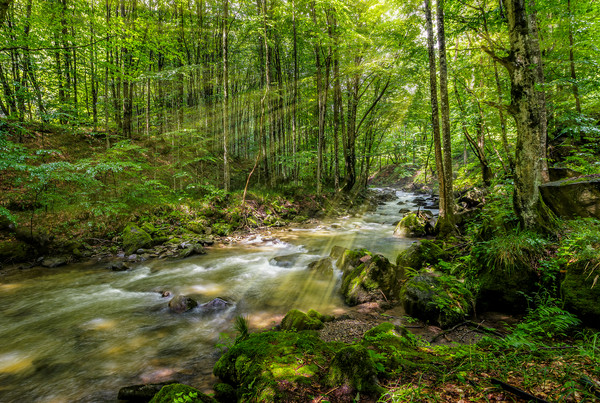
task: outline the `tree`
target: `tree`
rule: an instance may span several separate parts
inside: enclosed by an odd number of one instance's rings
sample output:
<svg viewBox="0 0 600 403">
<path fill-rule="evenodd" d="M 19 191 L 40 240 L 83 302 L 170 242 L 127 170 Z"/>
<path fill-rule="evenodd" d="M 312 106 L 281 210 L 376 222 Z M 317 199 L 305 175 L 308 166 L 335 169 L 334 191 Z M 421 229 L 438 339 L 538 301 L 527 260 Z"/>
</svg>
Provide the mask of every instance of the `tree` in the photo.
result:
<svg viewBox="0 0 600 403">
<path fill-rule="evenodd" d="M 538 188 L 542 181 L 542 159 L 544 155 L 546 116 L 544 101 L 537 86 L 541 84 L 541 65 L 535 15 L 523 0 L 504 0 L 507 14 L 510 48 L 509 56 L 500 57 L 486 48 L 486 50 L 508 70 L 511 84 L 511 104 L 509 110 L 515 121 L 517 133 L 514 180 L 513 204 L 523 228 L 538 228 L 545 225 L 544 207 Z"/>
</svg>

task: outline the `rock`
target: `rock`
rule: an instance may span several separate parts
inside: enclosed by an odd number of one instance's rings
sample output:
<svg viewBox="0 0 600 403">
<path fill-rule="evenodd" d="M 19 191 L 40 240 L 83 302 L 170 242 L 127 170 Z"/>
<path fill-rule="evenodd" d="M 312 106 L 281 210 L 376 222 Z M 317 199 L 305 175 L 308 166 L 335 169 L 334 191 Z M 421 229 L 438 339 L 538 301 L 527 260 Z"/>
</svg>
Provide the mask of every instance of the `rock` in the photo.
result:
<svg viewBox="0 0 600 403">
<path fill-rule="evenodd" d="M 333 359 L 326 378 L 328 385 L 332 387 L 350 388 L 363 394 L 378 396 L 385 390 L 378 385 L 377 370 L 373 361 L 367 349 L 360 345 L 352 345 L 343 348 L 338 351 Z"/>
<path fill-rule="evenodd" d="M 368 255 L 363 256 L 363 261 L 350 271 L 343 272 L 341 290 L 347 304 L 351 306 L 383 299 L 389 300 L 397 298 L 401 287 L 401 283 L 405 277 L 403 268 L 398 268 L 389 262 L 384 256 L 376 254 L 372 256 Z"/>
<path fill-rule="evenodd" d="M 336 261 L 340 258 L 347 249 L 341 246 L 333 246 L 329 256 L 332 259 Z"/>
<path fill-rule="evenodd" d="M 124 387 L 119 390 L 117 398 L 128 402 L 149 402 L 163 387 L 167 385 L 176 383 L 178 381 L 167 381 L 169 382 L 150 384 L 136 385 Z"/>
<path fill-rule="evenodd" d="M 340 258 L 336 261 L 336 265 L 338 269 L 342 271 L 344 274 L 352 270 L 357 267 L 362 263 L 361 259 L 364 260 L 365 256 L 372 256 L 371 252 L 365 249 L 355 250 L 351 250 L 345 249 Z"/>
<path fill-rule="evenodd" d="M 328 257 L 309 263 L 308 268 L 310 271 L 319 275 L 324 276 L 330 277 L 333 273 L 333 263 L 331 258 Z"/>
<path fill-rule="evenodd" d="M 171 403 L 175 402 L 196 403 L 218 403 L 215 399 L 190 386 L 174 383 L 162 387 L 158 393 L 153 397 L 150 403 Z"/>
<path fill-rule="evenodd" d="M 568 168 L 551 167 L 548 168 L 549 178 L 551 182 L 557 181 L 570 178 L 578 177 L 582 175 L 582 173 Z"/>
<path fill-rule="evenodd" d="M 544 201 L 549 208 L 557 215 L 564 218 L 587 217 L 592 217 L 600 219 L 600 177 L 583 177 L 579 179 L 568 179 L 542 184 L 539 188 Z"/>
<path fill-rule="evenodd" d="M 65 265 L 68 263 L 68 259 L 63 256 L 60 256 L 56 257 L 44 258 L 40 265 L 44 266 L 42 267 L 53 268 Z"/>
<path fill-rule="evenodd" d="M 302 255 L 301 253 L 297 253 L 293 254 L 280 256 L 277 256 L 271 259 L 269 262 L 271 265 L 284 268 L 290 268 L 294 266 L 297 261 Z"/>
<path fill-rule="evenodd" d="M 192 232 L 200 235 L 204 234 L 206 230 L 207 224 L 206 222 L 198 221 L 193 221 L 195 222 L 190 222 L 185 225 L 185 226 L 188 230 Z"/>
<path fill-rule="evenodd" d="M 470 314 L 473 301 L 472 294 L 462 283 L 452 276 L 435 273 L 422 273 L 405 282 L 401 292 L 401 297 L 402 304 L 407 314 L 431 324 L 445 328 L 450 327 L 463 321 Z"/>
<path fill-rule="evenodd" d="M 236 392 L 235 388 L 228 384 L 224 383 L 217 383 L 212 387 L 215 393 L 215 397 L 218 402 L 234 402 L 238 401 Z"/>
<path fill-rule="evenodd" d="M 108 270 L 117 271 L 126 271 L 131 269 L 131 267 L 127 263 L 119 261 L 120 262 L 113 262 L 109 263 L 106 267 Z"/>
<path fill-rule="evenodd" d="M 172 257 L 175 259 L 181 259 L 186 258 L 193 255 L 201 255 L 206 253 L 203 247 L 200 243 L 183 243 L 180 245 L 181 249 Z"/>
<path fill-rule="evenodd" d="M 403 214 L 404 215 L 411 212 L 411 209 L 407 208 L 401 208 L 398 212 L 399 214 Z"/>
<path fill-rule="evenodd" d="M 229 308 L 231 305 L 231 303 L 221 298 L 218 297 L 206 303 L 199 305 L 199 308 L 201 312 L 207 313 L 219 311 Z"/>
<path fill-rule="evenodd" d="M 458 198 L 458 203 L 463 204 L 464 208 L 471 209 L 479 206 L 485 203 L 486 192 L 484 189 L 474 188 L 468 190 L 460 195 Z"/>
<path fill-rule="evenodd" d="M 524 295 L 531 293 L 536 289 L 535 284 L 539 279 L 535 271 L 529 268 L 516 268 L 513 270 L 505 270 L 501 268 L 490 266 L 483 268 L 479 275 L 479 279 L 480 287 L 477 296 L 477 302 L 478 310 L 483 311 L 491 310 L 505 312 L 520 312 L 527 307 L 527 301 Z"/>
<path fill-rule="evenodd" d="M 429 240 L 421 240 L 421 241 L 413 243 L 410 247 L 399 254 L 396 259 L 396 265 L 399 267 L 409 267 L 417 271 L 421 269 L 425 263 L 434 264 L 438 263 L 439 260 L 447 258 L 447 254 L 437 245 L 433 242 Z"/>
<path fill-rule="evenodd" d="M 153 224 L 148 222 L 146 222 L 139 227 L 151 236 L 154 235 L 157 231 L 157 230 Z"/>
<path fill-rule="evenodd" d="M 249 334 L 248 338 L 233 345 L 228 351 L 223 354 L 213 368 L 213 373 L 223 382 L 238 390 L 238 396 L 250 392 L 253 396 L 250 400 L 258 402 L 294 402 L 299 400 L 297 390 L 305 390 L 307 384 L 320 383 L 328 365 L 329 361 L 333 359 L 334 353 L 333 349 L 313 332 L 268 331 Z M 302 357 L 302 364 L 297 360 Z"/>
<path fill-rule="evenodd" d="M 567 267 L 567 272 L 564 280 L 561 285 L 561 289 L 566 308 L 571 311 L 577 314 L 580 319 L 592 326 L 596 326 L 600 321 L 600 271 L 598 271 L 596 265 L 592 265 L 582 262 L 578 262 Z"/>
<path fill-rule="evenodd" d="M 150 235 L 139 227 L 133 223 L 129 223 L 125 228 L 122 233 L 123 243 L 123 247 L 126 255 L 131 255 L 136 251 L 141 248 L 147 248 L 152 246 L 152 239 Z"/>
<path fill-rule="evenodd" d="M 421 214 L 415 213 L 410 213 L 403 218 L 396 227 L 394 231 L 394 236 L 401 237 L 422 237 L 433 233 L 433 227 L 426 216 Z"/>
<path fill-rule="evenodd" d="M 317 330 L 323 328 L 323 322 L 313 315 L 312 317 L 303 312 L 296 309 L 292 309 L 285 316 L 281 322 L 281 330 L 295 331 L 310 330 Z"/>
<path fill-rule="evenodd" d="M 168 305 L 171 311 L 177 313 L 182 313 L 194 308 L 199 304 L 193 299 L 183 295 L 176 295 L 169 301 Z"/>
</svg>

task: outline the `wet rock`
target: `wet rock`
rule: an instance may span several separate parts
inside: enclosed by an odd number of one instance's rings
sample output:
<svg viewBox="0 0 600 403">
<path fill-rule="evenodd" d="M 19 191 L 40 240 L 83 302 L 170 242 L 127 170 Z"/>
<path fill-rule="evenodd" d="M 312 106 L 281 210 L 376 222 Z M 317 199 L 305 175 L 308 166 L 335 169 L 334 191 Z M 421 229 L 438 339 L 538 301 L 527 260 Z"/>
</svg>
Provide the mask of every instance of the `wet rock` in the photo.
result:
<svg viewBox="0 0 600 403">
<path fill-rule="evenodd" d="M 332 259 L 336 261 L 342 256 L 347 249 L 341 246 L 333 246 L 329 256 Z"/>
<path fill-rule="evenodd" d="M 169 382 L 149 384 L 136 385 L 124 387 L 119 390 L 117 398 L 128 402 L 148 402 L 165 386 L 171 384 L 177 383 L 177 381 L 167 381 Z"/>
<path fill-rule="evenodd" d="M 341 256 L 340 256 L 336 262 L 337 268 L 341 270 L 344 274 L 351 271 L 355 268 L 362 264 L 366 256 L 372 256 L 372 253 L 365 249 L 355 250 L 351 250 L 345 249 Z"/>
<path fill-rule="evenodd" d="M 278 267 L 287 268 L 293 267 L 298 260 L 302 255 L 303 254 L 297 253 L 293 254 L 280 256 L 277 256 L 273 258 L 269 261 L 270 264 Z"/>
<path fill-rule="evenodd" d="M 200 305 L 199 306 L 199 310 L 204 313 L 208 313 L 213 312 L 224 310 L 230 307 L 232 304 L 226 300 L 218 297 L 208 302 Z"/>
<path fill-rule="evenodd" d="M 437 245 L 433 242 L 429 240 L 422 240 L 418 242 L 415 242 L 408 248 L 399 254 L 396 259 L 396 265 L 400 267 L 409 267 L 418 271 L 427 263 L 432 264 L 436 264 L 441 259 L 447 258 L 447 254 Z"/>
<path fill-rule="evenodd" d="M 56 257 L 44 258 L 41 263 L 42 266 L 45 267 L 49 268 L 53 268 L 65 265 L 68 263 L 68 258 L 63 256 L 60 256 Z"/>
<path fill-rule="evenodd" d="M 152 246 L 152 239 L 150 235 L 145 231 L 133 223 L 129 223 L 125 228 L 122 233 L 123 243 L 123 247 L 126 255 L 131 255 L 136 251 L 141 248 L 147 248 Z"/>
<path fill-rule="evenodd" d="M 318 315 L 309 316 L 309 315 L 303 312 L 296 309 L 292 309 L 285 316 L 281 322 L 281 330 L 293 331 L 312 330 L 319 330 L 324 326 L 322 321 L 318 317 Z"/>
<path fill-rule="evenodd" d="M 174 254 L 173 258 L 177 259 L 181 259 L 186 258 L 190 256 L 197 255 L 201 255 L 206 253 L 203 247 L 200 243 L 189 243 L 185 242 L 179 245 L 180 249 Z"/>
<path fill-rule="evenodd" d="M 309 263 L 308 268 L 310 271 L 322 276 L 326 276 L 330 277 L 333 273 L 333 263 L 331 258 L 328 257 Z"/>
<path fill-rule="evenodd" d="M 109 263 L 106 267 L 108 270 L 115 271 L 126 271 L 131 269 L 131 268 L 128 263 L 127 263 L 120 261 L 118 262 L 113 262 Z"/>
<path fill-rule="evenodd" d="M 452 276 L 435 273 L 421 273 L 406 282 L 401 291 L 401 298 L 402 304 L 407 314 L 431 324 L 446 328 L 450 327 L 463 321 L 470 314 L 473 302 L 473 298 L 469 290 L 458 280 Z"/>
<path fill-rule="evenodd" d="M 405 277 L 404 268 L 398 268 L 389 262 L 384 256 L 376 254 L 371 256 L 367 255 L 359 260 L 360 264 L 350 271 L 344 272 L 342 279 L 341 293 L 344 297 L 347 304 L 353 306 L 359 304 L 385 299 L 387 300 L 396 299 L 399 295 L 401 284 Z"/>
<path fill-rule="evenodd" d="M 199 305 L 197 302 L 191 298 L 183 295 L 176 295 L 170 300 L 168 304 L 169 308 L 172 312 L 178 313 L 182 313 L 192 309 Z"/>
<path fill-rule="evenodd" d="M 411 212 L 411 209 L 407 208 L 401 208 L 398 212 L 399 214 L 403 214 L 404 215 Z"/>
</svg>

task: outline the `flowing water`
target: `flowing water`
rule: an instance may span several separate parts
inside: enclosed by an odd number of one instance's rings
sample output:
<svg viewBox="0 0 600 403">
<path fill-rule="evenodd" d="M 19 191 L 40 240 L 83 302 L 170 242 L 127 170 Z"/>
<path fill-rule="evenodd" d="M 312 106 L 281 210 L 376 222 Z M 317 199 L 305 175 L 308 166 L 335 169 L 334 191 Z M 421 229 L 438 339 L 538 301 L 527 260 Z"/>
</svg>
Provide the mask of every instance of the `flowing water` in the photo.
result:
<svg viewBox="0 0 600 403">
<path fill-rule="evenodd" d="M 386 203 L 373 212 L 360 216 L 326 220 L 316 225 L 272 232 L 268 237 L 257 235 L 234 245 L 210 248 L 208 254 L 177 261 L 148 261 L 127 272 L 112 272 L 97 264 L 76 264 L 57 269 L 33 269 L 2 279 L 0 286 L 0 402 L 92 402 L 115 401 L 118 389 L 127 385 L 158 382 L 174 379 L 207 390 L 213 381 L 212 367 L 228 337 L 233 337 L 232 322 L 236 315 L 248 316 L 252 329 L 277 323 L 289 309 L 315 309 L 327 314 L 343 313 L 344 305 L 339 295 L 340 273 L 329 278 L 315 277 L 306 269 L 309 263 L 329 254 L 334 244 L 350 248 L 364 247 L 393 259 L 413 241 L 393 237 L 393 222 L 399 219 L 398 209 L 413 206 L 414 195 L 397 191 L 398 200 Z M 160 292 L 165 290 L 189 296 L 202 303 L 221 296 L 234 302 L 227 310 L 205 315 L 197 309 L 183 314 L 172 314 Z"/>
</svg>

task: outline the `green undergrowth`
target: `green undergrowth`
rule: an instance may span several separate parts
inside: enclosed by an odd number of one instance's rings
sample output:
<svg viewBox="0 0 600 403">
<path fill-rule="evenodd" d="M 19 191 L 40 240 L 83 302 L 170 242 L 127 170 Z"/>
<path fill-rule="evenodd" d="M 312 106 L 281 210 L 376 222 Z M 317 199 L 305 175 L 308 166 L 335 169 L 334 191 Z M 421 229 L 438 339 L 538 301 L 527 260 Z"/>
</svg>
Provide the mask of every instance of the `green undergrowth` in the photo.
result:
<svg viewBox="0 0 600 403">
<path fill-rule="evenodd" d="M 496 379 L 547 401 L 598 401 L 600 374 L 600 338 L 598 333 L 580 330 L 578 318 L 560 308 L 556 300 L 542 295 L 536 307 L 531 309 L 521 322 L 511 328 L 501 337 L 501 333 L 480 337 L 478 343 L 432 345 L 403 327 L 385 321 L 365 333 L 362 339 L 350 344 L 322 341 L 316 331 L 268 331 L 252 334 L 231 346 L 214 366 L 214 373 L 222 382 L 215 387 L 217 401 L 327 401 L 332 402 L 357 400 L 357 396 L 372 401 L 392 402 L 425 401 L 429 402 L 518 400 L 515 396 L 493 383 Z"/>
</svg>

